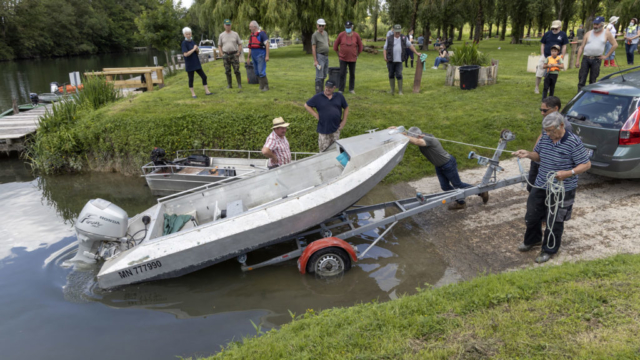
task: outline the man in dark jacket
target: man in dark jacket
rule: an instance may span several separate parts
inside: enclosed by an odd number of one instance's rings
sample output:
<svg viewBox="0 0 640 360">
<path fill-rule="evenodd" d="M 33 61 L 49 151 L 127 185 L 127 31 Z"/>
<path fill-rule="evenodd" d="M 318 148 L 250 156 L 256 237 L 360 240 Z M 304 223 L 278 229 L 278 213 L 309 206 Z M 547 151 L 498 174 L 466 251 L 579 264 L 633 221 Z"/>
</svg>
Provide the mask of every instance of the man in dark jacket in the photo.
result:
<svg viewBox="0 0 640 360">
<path fill-rule="evenodd" d="M 393 35 L 387 37 L 384 47 L 383 55 L 388 67 L 390 87 L 391 89 L 390 93 L 394 96 L 395 88 L 395 80 L 397 79 L 398 83 L 399 95 L 403 95 L 402 80 L 403 80 L 402 73 L 403 68 L 402 65 L 407 56 L 407 49 L 409 49 L 419 57 L 421 54 L 417 52 L 407 37 L 401 34 L 402 29 L 401 25 L 397 24 L 393 28 Z"/>
</svg>

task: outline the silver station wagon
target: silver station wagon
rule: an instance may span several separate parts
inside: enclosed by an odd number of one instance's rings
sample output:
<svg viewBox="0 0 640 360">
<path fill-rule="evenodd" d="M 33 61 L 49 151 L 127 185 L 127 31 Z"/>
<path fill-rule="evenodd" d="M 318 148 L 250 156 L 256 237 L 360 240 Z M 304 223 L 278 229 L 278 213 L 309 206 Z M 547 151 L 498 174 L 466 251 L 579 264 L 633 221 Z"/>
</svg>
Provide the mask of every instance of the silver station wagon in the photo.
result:
<svg viewBox="0 0 640 360">
<path fill-rule="evenodd" d="M 640 178 L 640 109 L 640 74 L 639 67 L 629 69 L 608 75 L 596 83 L 583 87 L 581 92 L 574 97 L 561 112 L 571 123 L 575 134 L 580 137 L 589 152 L 591 163 L 590 173 L 616 178 Z M 629 73 L 624 73 L 630 70 L 637 70 Z"/>
</svg>

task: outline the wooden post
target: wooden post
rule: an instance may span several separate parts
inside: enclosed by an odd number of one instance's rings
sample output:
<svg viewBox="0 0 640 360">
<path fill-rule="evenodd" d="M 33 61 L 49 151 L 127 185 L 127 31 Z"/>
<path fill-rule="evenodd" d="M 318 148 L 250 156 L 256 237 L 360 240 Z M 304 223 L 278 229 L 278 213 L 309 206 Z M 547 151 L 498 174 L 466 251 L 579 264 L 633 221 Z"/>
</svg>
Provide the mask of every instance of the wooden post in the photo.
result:
<svg viewBox="0 0 640 360">
<path fill-rule="evenodd" d="M 419 56 L 418 58 L 417 65 L 415 72 L 413 88 L 413 93 L 419 93 L 420 91 L 423 68 L 424 61 L 423 63 L 420 58 Z"/>
<path fill-rule="evenodd" d="M 149 91 L 153 91 L 153 83 L 152 74 L 153 73 L 149 72 L 145 74 L 147 86 L 147 90 Z"/>
<path fill-rule="evenodd" d="M 19 114 L 19 107 L 17 103 L 17 99 L 16 98 L 12 98 L 12 102 L 13 112 L 14 115 Z"/>
</svg>

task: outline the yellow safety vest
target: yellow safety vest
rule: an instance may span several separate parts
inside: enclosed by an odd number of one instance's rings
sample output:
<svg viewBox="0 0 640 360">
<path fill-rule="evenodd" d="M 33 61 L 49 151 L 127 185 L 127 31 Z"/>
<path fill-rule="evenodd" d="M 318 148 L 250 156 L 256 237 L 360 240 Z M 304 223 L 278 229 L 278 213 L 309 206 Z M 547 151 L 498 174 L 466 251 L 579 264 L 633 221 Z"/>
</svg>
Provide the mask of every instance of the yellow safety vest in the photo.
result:
<svg viewBox="0 0 640 360">
<path fill-rule="evenodd" d="M 552 56 L 548 57 L 548 64 L 551 65 L 559 64 L 559 61 L 563 58 L 561 57 L 563 56 L 559 55 L 554 59 Z M 559 67 L 550 67 L 547 69 L 551 72 L 552 71 L 558 71 L 560 70 Z"/>
</svg>

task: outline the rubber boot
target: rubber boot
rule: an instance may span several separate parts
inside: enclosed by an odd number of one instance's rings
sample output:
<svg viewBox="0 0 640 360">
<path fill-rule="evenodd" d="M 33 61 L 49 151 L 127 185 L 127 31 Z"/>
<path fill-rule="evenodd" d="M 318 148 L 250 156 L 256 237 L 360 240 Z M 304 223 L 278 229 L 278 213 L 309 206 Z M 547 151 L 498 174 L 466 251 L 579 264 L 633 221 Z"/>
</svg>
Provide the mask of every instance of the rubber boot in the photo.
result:
<svg viewBox="0 0 640 360">
<path fill-rule="evenodd" d="M 398 80 L 398 83 L 399 95 L 403 95 L 403 80 Z"/>
<path fill-rule="evenodd" d="M 267 77 L 266 76 L 263 78 L 264 84 L 262 91 L 267 91 L 269 90 L 269 86 Z"/>
<path fill-rule="evenodd" d="M 394 95 L 395 91 L 395 78 L 391 78 L 389 79 L 390 87 L 390 94 L 393 95 Z"/>
<path fill-rule="evenodd" d="M 411 63 L 411 68 L 415 67 L 414 66 L 414 61 L 412 58 Z"/>
<path fill-rule="evenodd" d="M 260 90 L 263 91 L 264 85 L 264 81 L 262 77 L 258 77 L 259 87 Z"/>
<path fill-rule="evenodd" d="M 236 74 L 236 78 L 238 87 L 238 89 L 242 89 L 241 82 L 241 74 L 237 73 L 239 74 Z"/>
<path fill-rule="evenodd" d="M 405 68 L 409 67 L 408 66 L 408 60 L 405 60 Z"/>
<path fill-rule="evenodd" d="M 617 66 L 615 62 L 615 59 L 611 59 L 613 60 L 610 60 L 610 65 L 611 67 L 615 67 Z"/>
<path fill-rule="evenodd" d="M 232 88 L 232 79 L 231 74 L 227 74 L 226 76 L 228 85 L 227 87 L 228 89 Z"/>
<path fill-rule="evenodd" d="M 609 60 L 605 60 L 604 63 L 604 67 L 609 67 Z"/>
</svg>

